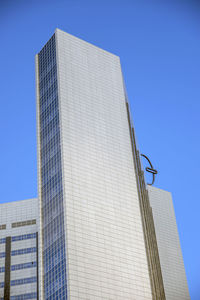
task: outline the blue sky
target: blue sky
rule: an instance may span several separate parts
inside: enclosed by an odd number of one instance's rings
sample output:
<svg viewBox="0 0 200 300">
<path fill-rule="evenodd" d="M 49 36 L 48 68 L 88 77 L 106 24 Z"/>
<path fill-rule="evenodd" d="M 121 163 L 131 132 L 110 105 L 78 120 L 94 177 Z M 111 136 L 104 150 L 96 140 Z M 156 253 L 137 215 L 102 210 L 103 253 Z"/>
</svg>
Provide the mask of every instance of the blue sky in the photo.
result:
<svg viewBox="0 0 200 300">
<path fill-rule="evenodd" d="M 200 142 L 200 125 L 199 121 L 200 107 L 200 2 L 193 0 L 90 0 L 59 0 L 55 1 L 23 0 L 0 0 L 0 30 L 1 34 L 0 61 L 1 102 L 0 127 L 1 153 L 0 158 L 1 171 L 0 178 L 1 185 L 0 202 L 13 201 L 37 196 L 36 126 L 35 97 L 35 75 L 34 56 L 52 35 L 56 27 L 72 34 L 120 56 L 139 146 L 142 153 L 147 154 L 158 171 L 155 186 L 159 187 L 172 192 L 188 282 L 192 300 L 200 300 L 200 241 L 199 236 L 200 222 L 199 213 L 200 209 L 199 192 Z"/>
</svg>

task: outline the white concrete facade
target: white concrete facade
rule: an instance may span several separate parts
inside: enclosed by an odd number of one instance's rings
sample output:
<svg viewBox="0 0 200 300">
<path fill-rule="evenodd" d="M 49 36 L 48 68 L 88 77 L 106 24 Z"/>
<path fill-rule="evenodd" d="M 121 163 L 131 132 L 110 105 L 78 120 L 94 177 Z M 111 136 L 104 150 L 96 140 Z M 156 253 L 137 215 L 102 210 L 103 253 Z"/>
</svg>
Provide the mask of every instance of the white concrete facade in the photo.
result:
<svg viewBox="0 0 200 300">
<path fill-rule="evenodd" d="M 1 256 L 0 261 L 0 283 L 6 285 L 4 283 L 6 267 L 5 263 L 6 259 L 6 237 L 11 237 L 11 252 L 10 256 L 11 260 L 10 267 L 10 299 L 37 299 L 37 237 L 39 216 L 38 209 L 38 199 L 29 199 L 27 200 L 17 201 L 0 204 L 0 225 L 5 225 L 7 229 L 0 230 L 0 252 Z M 3 298 L 4 294 L 4 287 L 0 287 L 0 299 L 6 299 L 8 298 Z M 24 222 L 23 225 L 18 222 Z"/>
<path fill-rule="evenodd" d="M 171 193 L 148 185 L 148 190 L 150 203 L 152 208 L 155 228 L 158 247 L 161 267 L 165 292 L 166 300 L 188 300 L 190 299 L 184 265 L 180 244 L 176 221 L 173 205 Z"/>
<path fill-rule="evenodd" d="M 152 299 L 151 289 L 137 189 L 133 160 L 122 75 L 119 57 L 105 51 L 60 30 L 56 30 L 56 48 L 60 118 L 61 144 L 63 176 L 66 249 L 68 288 L 68 299 L 73 300 L 93 299 L 115 300 Z"/>
</svg>

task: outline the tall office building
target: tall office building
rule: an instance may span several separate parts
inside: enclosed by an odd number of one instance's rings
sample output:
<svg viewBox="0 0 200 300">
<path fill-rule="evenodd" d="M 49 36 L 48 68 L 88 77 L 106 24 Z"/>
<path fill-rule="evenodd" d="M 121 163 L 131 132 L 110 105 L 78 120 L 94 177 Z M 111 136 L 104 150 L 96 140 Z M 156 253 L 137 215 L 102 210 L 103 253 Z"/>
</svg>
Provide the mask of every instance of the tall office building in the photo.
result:
<svg viewBox="0 0 200 300">
<path fill-rule="evenodd" d="M 124 86 L 119 57 L 57 29 L 53 36 L 36 56 L 37 115 L 38 151 L 38 179 L 42 234 L 40 239 L 42 251 L 39 257 L 40 267 L 40 299 L 93 300 L 97 299 L 112 300 L 137 300 L 154 299 L 165 300 L 165 295 L 153 218 L 143 173 L 141 166 Z"/>
<path fill-rule="evenodd" d="M 151 186 L 148 187 L 150 203 L 153 212 L 153 216 L 158 247 L 161 267 L 164 286 L 165 294 L 167 300 L 174 300 L 179 299 L 184 300 L 188 300 L 190 299 L 182 255 L 177 228 L 171 193 Z"/>
<path fill-rule="evenodd" d="M 1 204 L 0 205 L 0 222 L 1 220 L 0 229 L 0 299 L 10 300 L 38 299 L 38 258 L 38 223 L 39 219 L 38 208 L 38 199 L 29 199 L 25 200 Z"/>
</svg>

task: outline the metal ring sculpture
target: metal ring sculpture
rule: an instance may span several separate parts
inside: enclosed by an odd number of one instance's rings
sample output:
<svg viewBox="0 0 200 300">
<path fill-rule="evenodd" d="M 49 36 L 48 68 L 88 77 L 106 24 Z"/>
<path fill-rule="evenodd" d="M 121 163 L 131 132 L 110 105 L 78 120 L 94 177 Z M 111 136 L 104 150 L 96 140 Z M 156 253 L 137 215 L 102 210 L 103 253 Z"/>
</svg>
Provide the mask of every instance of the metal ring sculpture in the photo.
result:
<svg viewBox="0 0 200 300">
<path fill-rule="evenodd" d="M 143 156 L 145 158 L 146 158 L 150 165 L 150 168 L 148 167 L 145 168 L 145 170 L 153 175 L 152 183 L 146 183 L 149 185 L 153 185 L 155 180 L 155 175 L 158 173 L 157 170 L 154 169 L 152 164 L 150 160 L 146 155 L 142 154 L 140 155 Z"/>
</svg>

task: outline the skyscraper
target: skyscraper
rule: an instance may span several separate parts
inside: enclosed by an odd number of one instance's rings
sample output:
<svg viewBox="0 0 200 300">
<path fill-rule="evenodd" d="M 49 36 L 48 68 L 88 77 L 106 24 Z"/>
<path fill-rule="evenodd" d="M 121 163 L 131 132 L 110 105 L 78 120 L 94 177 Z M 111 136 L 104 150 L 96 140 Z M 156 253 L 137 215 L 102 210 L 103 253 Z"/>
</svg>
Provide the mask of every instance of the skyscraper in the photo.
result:
<svg viewBox="0 0 200 300">
<path fill-rule="evenodd" d="M 134 130 L 129 111 L 129 107 L 123 80 L 119 57 L 57 29 L 53 36 L 36 56 L 37 118 L 38 148 L 38 189 L 41 215 L 41 226 L 42 234 L 40 239 L 42 252 L 39 258 L 40 264 L 40 299 L 84 299 L 125 300 L 165 299 L 165 295 L 152 212 L 140 162 L 139 153 L 136 146 Z"/>
<path fill-rule="evenodd" d="M 38 223 L 39 219 L 38 208 L 38 199 L 29 199 L 27 200 L 18 201 L 0 204 L 0 219 L 1 223 L 0 228 L 0 299 L 8 300 L 37 299 L 39 298 L 38 292 L 39 288 L 38 283 Z"/>
</svg>

